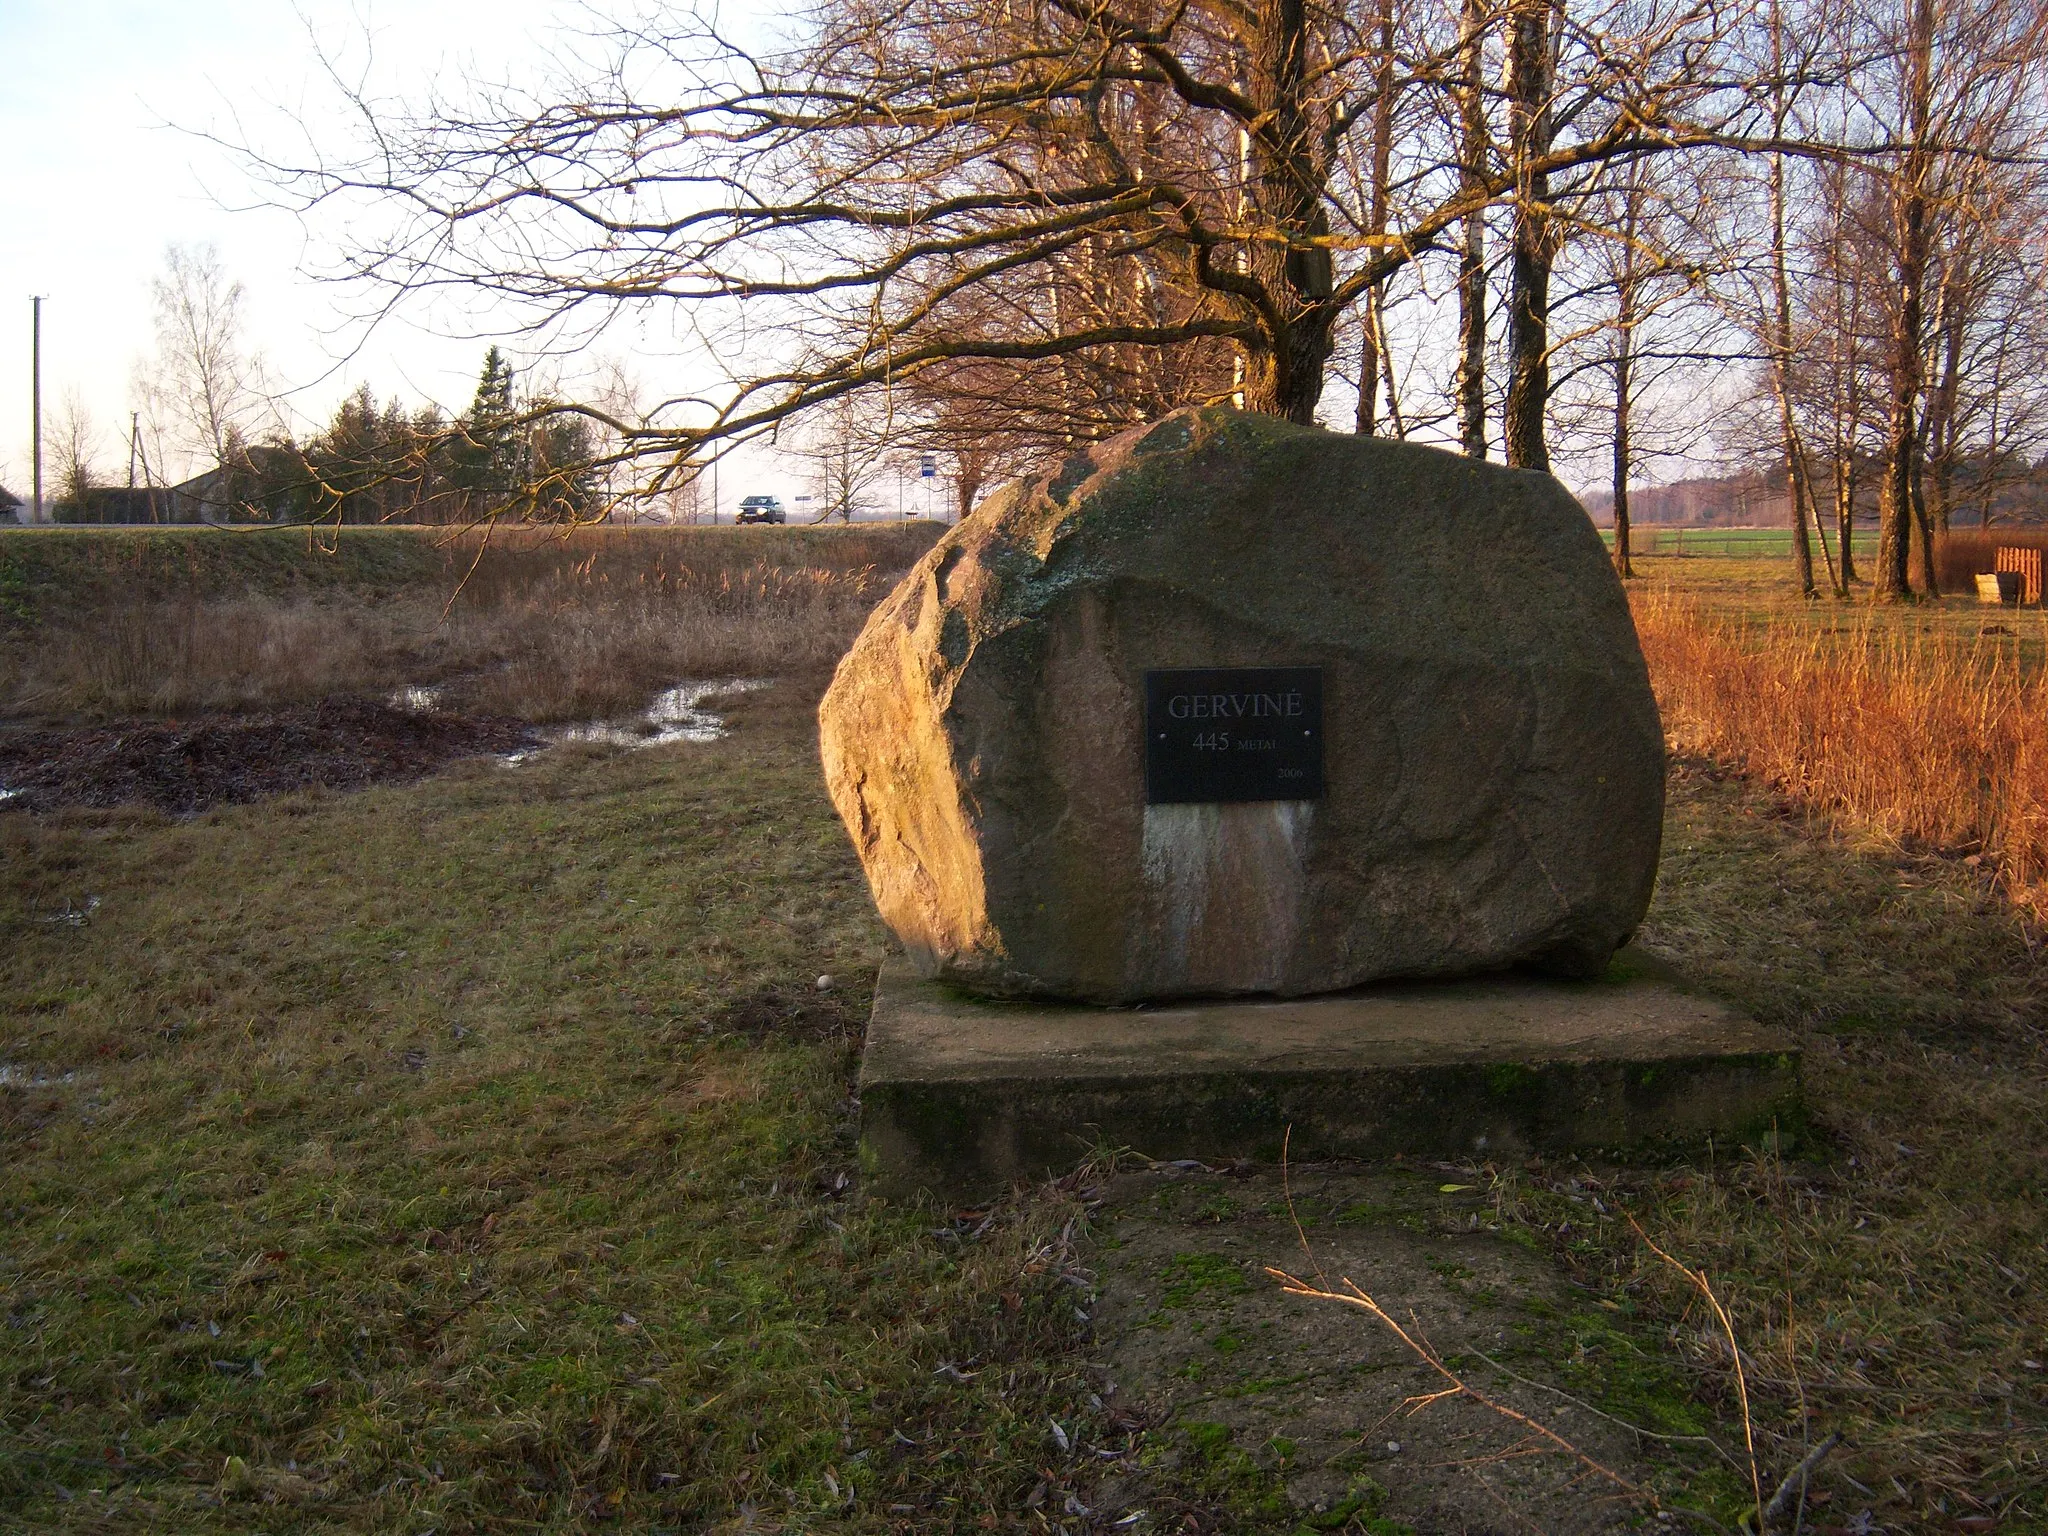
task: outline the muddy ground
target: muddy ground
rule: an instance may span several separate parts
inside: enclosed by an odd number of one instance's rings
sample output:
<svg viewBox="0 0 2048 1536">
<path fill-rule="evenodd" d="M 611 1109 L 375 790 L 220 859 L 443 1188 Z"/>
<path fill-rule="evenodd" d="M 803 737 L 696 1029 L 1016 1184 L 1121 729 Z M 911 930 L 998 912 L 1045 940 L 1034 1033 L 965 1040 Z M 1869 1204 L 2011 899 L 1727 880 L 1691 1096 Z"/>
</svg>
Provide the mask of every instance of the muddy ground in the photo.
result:
<svg viewBox="0 0 2048 1536">
<path fill-rule="evenodd" d="M 1461 1536 L 1514 1532 L 1583 1533 L 1675 1528 L 1652 1504 L 1695 1504 L 1731 1476 L 1658 1344 L 1571 1283 L 1549 1260 L 1501 1236 L 1482 1185 L 1457 1169 L 1316 1167 L 1293 1173 L 1291 1203 L 1277 1173 L 1238 1177 L 1170 1168 L 1117 1179 L 1103 1204 L 1095 1322 L 1117 1412 L 1145 1429 L 1143 1449 L 1100 1488 L 1098 1519 L 1170 1530 L 1186 1525 L 1166 1487 L 1194 1488 L 1251 1525 L 1300 1522 L 1296 1529 Z M 1413 1340 L 1499 1407 L 1445 1392 L 1456 1384 L 1363 1308 L 1288 1294 L 1269 1271 L 1277 1268 L 1338 1290 L 1346 1278 L 1376 1299 Z"/>
<path fill-rule="evenodd" d="M 47 811 L 69 806 L 103 807 L 141 803 L 178 816 L 311 787 L 344 790 L 423 777 L 460 758 L 518 751 L 541 740 L 526 724 L 508 719 L 401 709 L 371 701 L 332 699 L 313 704 L 257 713 L 79 727 L 33 727 L 0 732 L 0 789 L 9 792 L 0 805 L 9 810 Z"/>
</svg>

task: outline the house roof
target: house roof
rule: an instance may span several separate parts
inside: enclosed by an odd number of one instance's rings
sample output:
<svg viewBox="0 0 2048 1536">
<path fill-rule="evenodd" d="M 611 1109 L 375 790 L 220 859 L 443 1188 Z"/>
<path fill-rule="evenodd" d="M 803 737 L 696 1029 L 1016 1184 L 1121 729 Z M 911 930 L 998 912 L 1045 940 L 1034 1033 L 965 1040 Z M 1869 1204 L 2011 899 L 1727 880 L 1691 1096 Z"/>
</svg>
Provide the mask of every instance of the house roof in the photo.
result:
<svg viewBox="0 0 2048 1536">
<path fill-rule="evenodd" d="M 20 497 L 15 495 L 3 486 L 0 486 L 0 510 L 9 510 L 20 507 L 25 504 Z"/>
</svg>

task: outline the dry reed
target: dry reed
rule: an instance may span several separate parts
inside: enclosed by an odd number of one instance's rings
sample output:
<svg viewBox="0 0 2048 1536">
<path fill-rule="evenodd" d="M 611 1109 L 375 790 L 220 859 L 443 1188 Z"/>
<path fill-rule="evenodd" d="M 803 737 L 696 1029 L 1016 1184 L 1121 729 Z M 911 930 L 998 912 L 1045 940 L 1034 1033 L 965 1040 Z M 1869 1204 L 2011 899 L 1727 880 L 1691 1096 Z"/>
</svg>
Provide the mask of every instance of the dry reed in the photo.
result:
<svg viewBox="0 0 2048 1536">
<path fill-rule="evenodd" d="M 2048 683 L 2022 664 L 2020 637 L 2011 633 L 1970 636 L 1948 631 L 1904 632 L 1885 614 L 1867 614 L 1845 630 L 1818 634 L 1761 619 L 1721 615 L 1685 597 L 1658 593 L 1637 600 L 1636 621 L 1673 748 L 1726 761 L 1811 806 L 1902 845 L 1981 854 L 1995 861 L 2013 891 L 2038 902 L 2048 875 Z"/>
<path fill-rule="evenodd" d="M 901 538 L 845 536 L 779 542 L 587 531 L 573 536 L 446 544 L 438 577 L 388 592 L 156 593 L 114 583 L 49 618 L 29 643 L 0 656 L 0 713 L 99 717 L 267 707 L 349 695 L 376 695 L 404 685 L 442 685 L 449 706 L 540 721 L 598 717 L 638 709 L 654 692 L 684 679 L 816 672 L 832 665 L 914 549 Z"/>
</svg>

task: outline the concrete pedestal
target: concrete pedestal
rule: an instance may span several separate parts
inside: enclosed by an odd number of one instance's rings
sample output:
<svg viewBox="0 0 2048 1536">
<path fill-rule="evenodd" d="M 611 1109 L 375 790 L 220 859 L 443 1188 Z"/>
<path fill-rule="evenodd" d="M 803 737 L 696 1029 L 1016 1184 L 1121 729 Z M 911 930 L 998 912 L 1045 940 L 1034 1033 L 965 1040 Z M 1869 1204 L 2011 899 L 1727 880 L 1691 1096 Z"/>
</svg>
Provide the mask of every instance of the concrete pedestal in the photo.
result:
<svg viewBox="0 0 2048 1536">
<path fill-rule="evenodd" d="M 1605 980 L 1577 983 L 1509 975 L 1454 982 L 1387 984 L 1342 994 L 1283 1001 L 1223 1001 L 1118 1009 L 971 998 L 893 962 L 881 972 L 861 1070 L 862 1158 L 870 1187 L 886 1194 L 978 1199 L 1011 1183 L 1071 1169 L 1093 1148 L 1123 1147 L 1156 1159 L 1277 1162 L 1290 1127 L 1292 1159 L 1413 1155 L 1464 1158 L 1543 1152 L 1628 1152 L 1751 1140 L 1794 1128 L 1799 1117 L 1798 1055 L 1793 1043 L 1719 1003 L 1685 992 L 1653 957 L 1632 949 L 1618 955 Z"/>
</svg>

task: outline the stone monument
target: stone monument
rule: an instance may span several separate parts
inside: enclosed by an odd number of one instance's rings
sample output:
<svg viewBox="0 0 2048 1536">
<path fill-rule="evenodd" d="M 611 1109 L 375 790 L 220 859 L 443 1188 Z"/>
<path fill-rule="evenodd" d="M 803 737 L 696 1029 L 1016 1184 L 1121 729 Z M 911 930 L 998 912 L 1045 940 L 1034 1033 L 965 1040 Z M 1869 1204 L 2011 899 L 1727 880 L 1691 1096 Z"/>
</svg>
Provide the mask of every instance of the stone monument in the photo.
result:
<svg viewBox="0 0 2048 1536">
<path fill-rule="evenodd" d="M 1153 1155 L 1266 1156 L 1285 1119 L 1324 1151 L 1448 1148 L 1445 1140 L 1632 1141 L 1620 1065 L 1573 1103 L 1454 1114 L 1461 1072 L 1564 1061 L 1661 1062 L 1680 1054 L 1743 1064 L 1661 1134 L 1723 1130 L 1760 1109 L 1789 1114 L 1789 1057 L 1745 1023 L 1660 981 L 1600 982 L 1646 912 L 1655 877 L 1664 797 L 1662 732 L 1624 595 L 1584 509 L 1555 480 L 1438 451 L 1210 408 L 1185 410 L 1074 455 L 1053 474 L 999 491 L 935 546 L 876 611 L 840 666 L 819 712 L 825 779 L 907 963 L 884 972 L 863 1077 L 870 1158 L 886 1183 L 964 1185 L 1051 1166 L 1062 1141 L 1148 1136 Z M 1587 1048 L 1596 1014 L 1619 1043 Z"/>
</svg>

